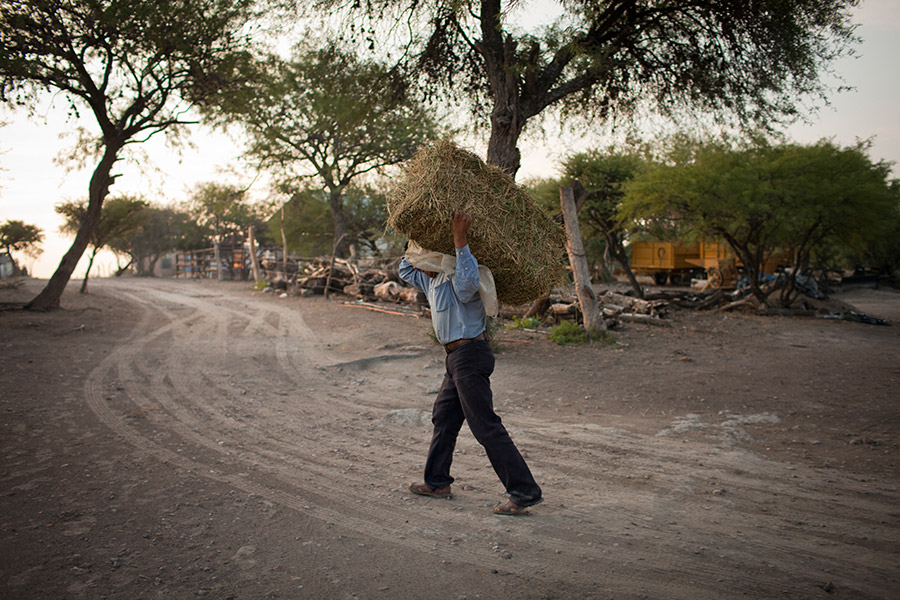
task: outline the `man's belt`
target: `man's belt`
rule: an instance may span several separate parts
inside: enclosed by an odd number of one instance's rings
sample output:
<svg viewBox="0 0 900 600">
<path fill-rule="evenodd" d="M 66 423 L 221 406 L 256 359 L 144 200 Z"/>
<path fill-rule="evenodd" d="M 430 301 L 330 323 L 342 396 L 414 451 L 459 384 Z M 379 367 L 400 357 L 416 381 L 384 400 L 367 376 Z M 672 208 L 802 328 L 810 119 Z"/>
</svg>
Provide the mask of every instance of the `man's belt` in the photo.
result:
<svg viewBox="0 0 900 600">
<path fill-rule="evenodd" d="M 449 354 L 452 351 L 464 345 L 474 341 L 483 340 L 487 340 L 487 335 L 483 332 L 478 335 L 472 338 L 463 338 L 444 344 L 445 351 Z"/>
</svg>

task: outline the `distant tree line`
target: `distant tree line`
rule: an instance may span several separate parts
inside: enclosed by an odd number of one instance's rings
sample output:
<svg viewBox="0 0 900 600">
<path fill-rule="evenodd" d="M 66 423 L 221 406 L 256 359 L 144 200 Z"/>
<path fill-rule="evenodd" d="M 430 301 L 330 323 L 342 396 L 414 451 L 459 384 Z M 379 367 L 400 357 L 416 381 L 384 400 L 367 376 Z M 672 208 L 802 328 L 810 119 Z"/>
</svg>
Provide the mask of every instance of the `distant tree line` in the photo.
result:
<svg viewBox="0 0 900 600">
<path fill-rule="evenodd" d="M 616 266 L 628 274 L 637 293 L 643 292 L 629 267 L 631 241 L 643 239 L 678 241 L 722 240 L 742 262 L 752 292 L 763 300 L 759 282 L 767 257 L 785 248 L 791 249 L 788 274 L 793 278 L 840 271 L 863 264 L 891 274 L 900 271 L 900 183 L 891 177 L 891 164 L 870 159 L 868 141 L 844 147 L 827 140 L 808 145 L 775 143 L 760 135 L 743 141 L 676 136 L 654 144 L 633 142 L 624 146 L 578 152 L 562 159 L 560 178 L 525 182 L 537 199 L 549 212 L 559 212 L 559 186 L 573 186 L 577 192 L 583 233 L 590 260 L 608 275 Z M 329 192 L 313 187 L 293 187 L 286 181 L 280 189 L 279 203 L 250 204 L 243 190 L 219 183 L 198 184 L 187 201 L 178 206 L 159 207 L 139 198 L 113 196 L 104 206 L 100 223 L 91 242 L 91 258 L 104 246 L 127 260 L 119 272 L 131 267 L 139 275 L 151 275 L 160 256 L 170 251 L 209 248 L 216 239 L 242 238 L 253 225 L 259 245 L 287 247 L 288 251 L 305 256 L 330 254 L 335 245 Z M 385 233 L 385 198 L 376 188 L 349 186 L 341 192 L 346 231 L 352 233 L 355 251 L 367 255 L 389 254 L 398 248 Z M 66 218 L 65 232 L 75 232 L 87 202 L 60 203 L 56 210 Z M 796 287 L 786 284 L 781 302 L 789 304 Z"/>
</svg>

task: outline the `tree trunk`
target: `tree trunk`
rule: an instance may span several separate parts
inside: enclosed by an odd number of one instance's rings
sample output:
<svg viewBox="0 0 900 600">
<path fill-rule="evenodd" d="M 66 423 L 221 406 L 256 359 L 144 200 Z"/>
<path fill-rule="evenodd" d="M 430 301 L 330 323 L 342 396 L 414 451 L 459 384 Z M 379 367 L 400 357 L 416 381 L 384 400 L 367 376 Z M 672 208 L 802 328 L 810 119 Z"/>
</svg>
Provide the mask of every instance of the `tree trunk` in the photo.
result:
<svg viewBox="0 0 900 600">
<path fill-rule="evenodd" d="M 224 280 L 224 271 L 222 267 L 221 250 L 221 245 L 219 241 L 216 241 L 214 247 L 214 258 L 216 263 L 217 279 L 219 282 Z"/>
<path fill-rule="evenodd" d="M 516 44 L 509 35 L 505 40 L 502 34 L 501 11 L 501 0 L 481 0 L 481 26 L 482 40 L 479 45 L 479 49 L 484 59 L 493 107 L 490 118 L 491 124 L 491 132 L 488 147 L 487 162 L 501 168 L 514 178 L 520 166 L 521 154 L 516 144 L 526 122 L 526 118 L 522 110 L 519 92 L 518 71 L 514 66 L 516 62 Z"/>
<path fill-rule="evenodd" d="M 521 164 L 521 153 L 517 146 L 517 141 L 521 133 L 524 122 L 516 107 L 507 103 L 502 103 L 495 101 L 495 107 L 491 115 L 491 133 L 488 147 L 487 162 L 499 167 L 514 178 Z"/>
<path fill-rule="evenodd" d="M 148 258 L 147 269 L 145 276 L 150 277 L 155 277 L 155 266 L 159 260 L 161 255 L 157 254 Z"/>
<path fill-rule="evenodd" d="M 115 178 L 111 173 L 112 168 L 117 159 L 117 153 L 123 147 L 122 143 L 112 143 L 107 140 L 104 154 L 94 171 L 90 182 L 88 207 L 72 245 L 63 258 L 58 267 L 42 291 L 26 305 L 26 309 L 44 311 L 59 308 L 61 297 L 70 279 L 72 274 L 89 243 L 90 239 L 100 220 L 103 203 Z"/>
<path fill-rule="evenodd" d="M 531 305 L 524 315 L 525 318 L 535 317 L 542 318 L 550 306 L 550 299 L 549 294 L 540 297 L 533 301 Z M 588 195 L 582 184 L 576 180 L 573 184 L 573 192 L 575 196 L 575 211 L 576 215 L 580 212 L 588 197 Z M 563 213 L 554 216 L 554 220 L 563 224 Z"/>
<path fill-rule="evenodd" d="M 333 255 L 341 258 L 345 258 L 346 234 L 346 222 L 343 210 L 342 197 L 342 188 L 337 187 L 329 190 L 329 201 L 334 228 L 334 238 Z"/>
<path fill-rule="evenodd" d="M 284 207 L 282 204 L 281 213 L 281 219 L 280 224 L 281 234 L 283 245 L 282 270 L 283 275 L 283 279 L 288 280 L 287 269 L 287 257 L 288 249 L 287 242 L 284 225 Z"/>
<path fill-rule="evenodd" d="M 86 269 L 84 278 L 81 285 L 79 293 L 83 294 L 87 293 L 87 288 L 89 276 L 90 269 L 91 269 L 95 258 L 98 251 L 98 249 L 95 245 L 90 255 L 88 264 Z"/>
<path fill-rule="evenodd" d="M 134 259 L 132 256 L 129 261 L 123 266 L 119 265 L 117 257 L 117 270 L 114 276 L 117 277 L 121 277 L 128 269 L 134 263 Z"/>
<path fill-rule="evenodd" d="M 567 250 L 574 275 L 576 291 L 584 318 L 585 329 L 592 331 L 602 331 L 607 329 L 599 309 L 597 299 L 592 287 L 577 215 L 575 211 L 575 200 L 571 187 L 560 187 L 560 193 L 561 205 L 564 218 L 567 237 Z"/>
<path fill-rule="evenodd" d="M 607 241 L 607 246 L 612 257 L 620 264 L 634 291 L 637 298 L 644 299 L 644 292 L 629 264 L 627 253 L 619 236 L 612 233 L 604 232 L 604 235 Z"/>
<path fill-rule="evenodd" d="M 249 242 L 249 247 L 252 271 L 254 279 L 254 282 L 258 282 L 262 279 L 260 275 L 259 263 L 256 251 L 255 234 L 254 227 L 250 225 L 248 234 Z"/>
<path fill-rule="evenodd" d="M 722 232 L 722 235 L 735 253 L 735 254 L 743 263 L 748 275 L 749 287 L 750 291 L 753 295 L 761 304 L 765 304 L 768 300 L 759 285 L 759 277 L 760 271 L 759 258 L 758 254 L 754 254 L 750 249 L 750 244 L 739 244 L 735 237 L 726 232 Z M 757 244 L 758 249 L 761 244 Z"/>
<path fill-rule="evenodd" d="M 18 264 L 14 259 L 11 254 L 11 249 L 8 245 L 6 248 L 6 255 L 8 256 L 12 269 L 11 276 L 15 277 L 19 274 L 20 270 Z"/>
</svg>

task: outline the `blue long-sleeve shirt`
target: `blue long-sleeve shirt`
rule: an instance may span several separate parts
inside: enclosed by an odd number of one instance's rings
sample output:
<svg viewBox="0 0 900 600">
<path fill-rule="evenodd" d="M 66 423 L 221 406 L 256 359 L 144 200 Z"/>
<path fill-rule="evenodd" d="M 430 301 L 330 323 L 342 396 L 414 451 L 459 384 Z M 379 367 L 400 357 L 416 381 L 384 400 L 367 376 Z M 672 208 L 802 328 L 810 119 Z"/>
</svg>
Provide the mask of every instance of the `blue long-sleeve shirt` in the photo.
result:
<svg viewBox="0 0 900 600">
<path fill-rule="evenodd" d="M 472 338 L 483 332 L 486 326 L 486 313 L 479 294 L 479 284 L 478 263 L 467 246 L 456 249 L 456 272 L 451 277 L 440 271 L 434 278 L 415 268 L 403 257 L 399 267 L 399 275 L 405 281 L 423 291 L 426 295 L 430 304 L 433 324 L 438 341 L 442 344 L 465 338 Z"/>
</svg>

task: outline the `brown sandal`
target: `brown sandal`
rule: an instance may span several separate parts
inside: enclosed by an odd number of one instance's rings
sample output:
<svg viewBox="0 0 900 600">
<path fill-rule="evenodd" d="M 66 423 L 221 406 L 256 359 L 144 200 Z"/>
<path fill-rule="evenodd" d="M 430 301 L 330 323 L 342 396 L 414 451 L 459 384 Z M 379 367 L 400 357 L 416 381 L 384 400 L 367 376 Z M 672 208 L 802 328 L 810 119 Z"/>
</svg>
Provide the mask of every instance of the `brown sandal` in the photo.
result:
<svg viewBox="0 0 900 600">
<path fill-rule="evenodd" d="M 410 483 L 408 489 L 413 493 L 418 495 L 439 498 L 452 498 L 451 487 L 450 485 L 437 489 L 432 488 L 423 482 L 424 483 Z"/>
<path fill-rule="evenodd" d="M 493 510 L 494 514 L 502 516 L 513 516 L 521 514 L 529 508 L 543 502 L 542 498 L 539 499 L 525 506 L 522 506 L 517 504 L 511 500 L 507 500 L 505 503 L 496 505 Z"/>
</svg>

